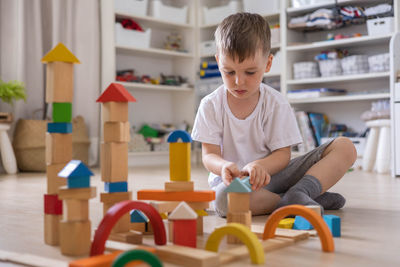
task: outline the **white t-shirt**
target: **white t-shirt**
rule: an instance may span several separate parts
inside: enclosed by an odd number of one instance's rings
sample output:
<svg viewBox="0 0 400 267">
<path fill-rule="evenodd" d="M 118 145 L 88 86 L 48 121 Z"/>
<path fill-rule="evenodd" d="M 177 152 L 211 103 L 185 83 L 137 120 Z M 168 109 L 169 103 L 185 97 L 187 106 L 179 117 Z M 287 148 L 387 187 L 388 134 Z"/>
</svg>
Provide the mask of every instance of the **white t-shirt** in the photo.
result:
<svg viewBox="0 0 400 267">
<path fill-rule="evenodd" d="M 288 101 L 276 90 L 263 83 L 260 86 L 260 97 L 257 105 L 253 112 L 245 119 L 239 119 L 234 116 L 229 107 L 227 101 L 227 91 L 223 85 L 202 99 L 195 120 L 192 133 L 192 139 L 199 142 L 220 145 L 222 157 L 226 160 L 236 163 L 240 170 L 247 164 L 252 161 L 266 157 L 273 151 L 277 149 L 297 144 L 302 142 L 302 138 L 299 131 L 294 113 Z M 211 188 L 216 185 L 214 181 L 217 175 L 211 173 L 208 181 Z"/>
</svg>

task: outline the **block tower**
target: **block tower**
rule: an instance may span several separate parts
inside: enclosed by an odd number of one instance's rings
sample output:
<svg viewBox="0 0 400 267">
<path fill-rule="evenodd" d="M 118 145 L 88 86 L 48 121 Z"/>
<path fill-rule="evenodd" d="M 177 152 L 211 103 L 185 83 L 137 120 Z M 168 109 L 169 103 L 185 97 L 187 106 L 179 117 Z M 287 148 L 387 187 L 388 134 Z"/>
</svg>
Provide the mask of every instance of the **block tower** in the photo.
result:
<svg viewBox="0 0 400 267">
<path fill-rule="evenodd" d="M 251 228 L 252 217 L 249 204 L 250 202 L 250 195 L 251 189 L 246 182 L 248 181 L 248 178 L 243 179 L 235 178 L 231 183 L 225 190 L 228 194 L 228 206 L 227 223 L 240 223 L 252 229 Z M 229 235 L 226 241 L 231 244 L 235 244 L 242 243 L 239 239 L 233 236 Z"/>
<path fill-rule="evenodd" d="M 89 199 L 96 197 L 96 187 L 90 187 L 90 177 L 94 174 L 79 160 L 72 160 L 59 172 L 58 176 L 67 179 L 67 186 L 64 186 L 59 189 L 59 197 L 63 202 L 63 218 L 60 224 L 60 245 L 62 254 L 72 256 L 79 256 L 89 254 L 91 243 L 91 223 L 89 219 Z"/>
<path fill-rule="evenodd" d="M 130 140 L 130 127 L 128 119 L 128 102 L 136 102 L 136 100 L 122 85 L 115 83 L 111 83 L 96 101 L 102 103 L 103 139 L 101 146 L 101 174 L 102 180 L 105 184 L 105 193 L 100 193 L 100 199 L 103 204 L 103 214 L 105 215 L 109 208 L 116 203 L 126 200 L 130 200 L 132 194 L 128 190 L 127 180 L 128 178 L 128 143 Z M 126 213 L 113 228 L 109 239 L 128 242 L 133 239 L 129 236 L 130 226 L 130 216 Z M 125 240 L 121 240 L 121 237 L 125 238 Z"/>
<path fill-rule="evenodd" d="M 65 180 L 57 176 L 58 172 L 72 159 L 72 126 L 71 122 L 72 116 L 73 84 L 73 72 L 75 63 L 80 63 L 78 59 L 60 42 L 57 46 L 50 51 L 42 58 L 42 62 L 47 64 L 46 73 L 46 103 L 52 104 L 52 122 L 48 123 L 46 138 L 47 192 L 44 196 L 45 215 L 44 222 L 44 235 L 45 243 L 51 245 L 59 245 L 59 224 L 62 213 L 62 203 L 57 196 L 59 187 L 65 184 Z"/>
</svg>

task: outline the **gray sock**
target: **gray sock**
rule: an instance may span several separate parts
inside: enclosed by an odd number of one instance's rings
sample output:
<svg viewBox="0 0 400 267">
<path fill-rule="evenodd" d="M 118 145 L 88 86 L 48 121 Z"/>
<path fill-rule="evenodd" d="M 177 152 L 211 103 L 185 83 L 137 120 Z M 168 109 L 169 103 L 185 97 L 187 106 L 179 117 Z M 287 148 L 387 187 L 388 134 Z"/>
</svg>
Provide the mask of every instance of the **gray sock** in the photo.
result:
<svg viewBox="0 0 400 267">
<path fill-rule="evenodd" d="M 310 175 L 306 175 L 287 191 L 278 204 L 277 208 L 285 206 L 294 204 L 309 205 L 320 205 L 312 199 L 317 197 L 321 194 L 322 188 L 321 184 L 318 179 Z M 321 207 L 322 213 L 324 208 Z"/>
<path fill-rule="evenodd" d="M 325 192 L 325 193 L 321 195 L 314 199 L 314 200 L 322 206 L 323 206 L 324 209 L 329 210 L 337 210 L 341 208 L 345 205 L 346 199 L 341 195 L 339 193 Z"/>
</svg>

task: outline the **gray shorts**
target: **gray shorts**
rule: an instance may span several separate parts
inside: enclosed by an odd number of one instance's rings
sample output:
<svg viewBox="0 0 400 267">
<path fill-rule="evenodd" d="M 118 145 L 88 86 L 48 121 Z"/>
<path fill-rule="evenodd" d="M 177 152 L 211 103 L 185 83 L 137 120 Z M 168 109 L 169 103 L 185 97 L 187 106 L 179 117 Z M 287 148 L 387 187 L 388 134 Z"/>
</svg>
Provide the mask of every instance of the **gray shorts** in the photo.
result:
<svg viewBox="0 0 400 267">
<path fill-rule="evenodd" d="M 278 173 L 272 176 L 270 183 L 266 186 L 264 188 L 274 193 L 281 194 L 286 192 L 301 179 L 310 168 L 321 159 L 323 153 L 328 145 L 330 145 L 334 140 L 324 143 L 324 144 L 301 156 L 295 158 L 290 161 L 287 167 Z M 212 188 L 216 193 L 216 198 L 213 205 L 217 213 L 222 217 L 226 216 L 227 212 L 227 193 L 225 192 L 226 186 L 222 181 L 221 177 L 217 177 L 214 181 Z"/>
</svg>

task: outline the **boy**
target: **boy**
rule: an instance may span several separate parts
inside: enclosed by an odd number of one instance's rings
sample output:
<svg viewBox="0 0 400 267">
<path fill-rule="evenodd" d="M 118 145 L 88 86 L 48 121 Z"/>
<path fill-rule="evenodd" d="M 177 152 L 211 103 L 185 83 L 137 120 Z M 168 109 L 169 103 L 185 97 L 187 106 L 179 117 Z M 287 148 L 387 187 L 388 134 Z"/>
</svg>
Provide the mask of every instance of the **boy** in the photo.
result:
<svg viewBox="0 0 400 267">
<path fill-rule="evenodd" d="M 215 33 L 217 49 L 216 58 L 224 84 L 202 100 L 195 121 L 192 134 L 192 139 L 202 143 L 203 165 L 210 171 L 209 184 L 216 192 L 215 209 L 220 216 L 225 217 L 227 212 L 227 194 L 223 191 L 235 177 L 249 176 L 253 191 L 250 195 L 250 209 L 253 215 L 267 214 L 279 207 L 292 204 L 319 205 L 326 209 L 338 209 L 344 206 L 345 200 L 340 194 L 325 192 L 341 178 L 356 159 L 356 151 L 351 141 L 346 138 L 338 138 L 331 142 L 324 144 L 307 154 L 291 160 L 291 146 L 302 142 L 294 114 L 287 100 L 277 91 L 262 83 L 263 73 L 269 71 L 273 58 L 270 54 L 270 32 L 268 23 L 258 14 L 238 13 L 226 18 L 218 27 Z"/>
</svg>

